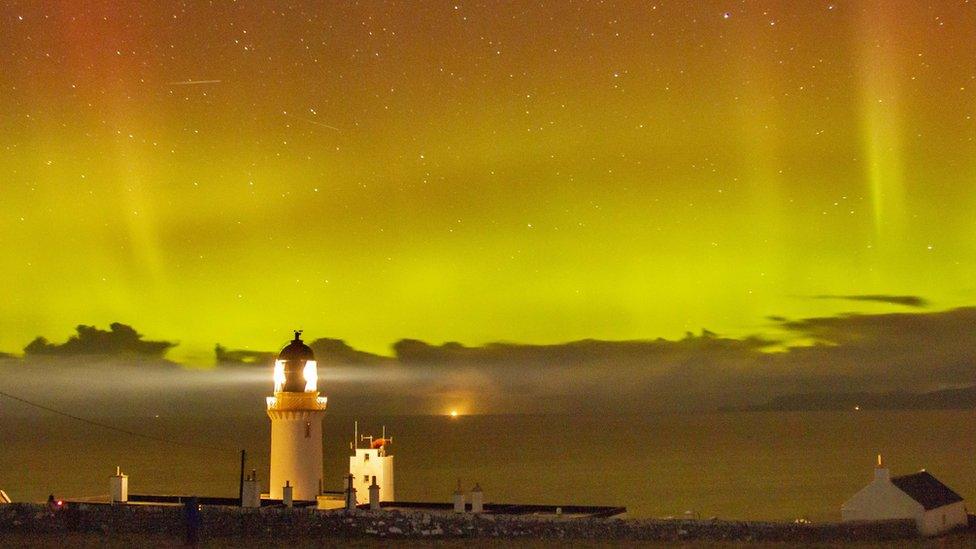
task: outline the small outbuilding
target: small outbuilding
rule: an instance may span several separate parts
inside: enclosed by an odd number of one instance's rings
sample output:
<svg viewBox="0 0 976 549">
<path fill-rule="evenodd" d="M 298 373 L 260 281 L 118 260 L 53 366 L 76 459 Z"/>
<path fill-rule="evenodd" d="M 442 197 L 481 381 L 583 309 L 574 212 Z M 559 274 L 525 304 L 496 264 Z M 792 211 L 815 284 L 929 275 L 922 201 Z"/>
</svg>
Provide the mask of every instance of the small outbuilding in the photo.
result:
<svg viewBox="0 0 976 549">
<path fill-rule="evenodd" d="M 892 478 L 888 469 L 883 466 L 880 455 L 873 482 L 858 492 L 841 506 L 842 521 L 861 521 L 903 519 L 913 519 L 920 533 L 925 536 L 937 535 L 968 524 L 968 515 L 963 498 L 926 471 Z"/>
</svg>

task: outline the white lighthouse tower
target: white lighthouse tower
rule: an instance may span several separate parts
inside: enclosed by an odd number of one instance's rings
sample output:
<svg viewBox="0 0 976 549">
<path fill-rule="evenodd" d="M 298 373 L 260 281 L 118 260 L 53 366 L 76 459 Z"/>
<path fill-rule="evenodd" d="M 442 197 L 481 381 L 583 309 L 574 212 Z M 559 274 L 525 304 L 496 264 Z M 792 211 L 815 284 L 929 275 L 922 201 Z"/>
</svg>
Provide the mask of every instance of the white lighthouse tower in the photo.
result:
<svg viewBox="0 0 976 549">
<path fill-rule="evenodd" d="M 317 385 L 317 366 L 312 350 L 301 341 L 301 331 L 296 331 L 294 339 L 280 353 L 274 367 L 274 396 L 267 398 L 267 413 L 271 421 L 271 450 L 270 499 L 284 499 L 286 484 L 291 487 L 291 498 L 297 501 L 314 501 L 319 493 L 323 474 L 322 422 L 328 398 L 319 396 Z"/>
</svg>

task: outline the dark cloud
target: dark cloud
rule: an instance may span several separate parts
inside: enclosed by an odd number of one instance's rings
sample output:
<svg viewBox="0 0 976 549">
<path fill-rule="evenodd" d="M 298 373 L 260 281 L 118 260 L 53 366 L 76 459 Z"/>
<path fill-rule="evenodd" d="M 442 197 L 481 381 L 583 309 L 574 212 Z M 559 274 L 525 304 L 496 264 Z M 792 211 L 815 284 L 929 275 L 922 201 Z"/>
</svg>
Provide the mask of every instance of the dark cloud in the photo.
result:
<svg viewBox="0 0 976 549">
<path fill-rule="evenodd" d="M 774 321 L 781 340 L 761 336 L 730 338 L 704 330 L 675 340 L 600 341 L 587 340 L 551 345 L 504 343 L 468 346 L 458 343 L 433 344 L 408 338 L 394 344 L 392 358 L 358 351 L 340 340 L 322 339 L 311 342 L 320 363 L 320 389 L 329 396 L 330 409 L 339 414 L 442 413 L 453 406 L 472 413 L 544 413 L 548 412 L 633 413 L 673 410 L 711 409 L 762 404 L 785 395 L 858 393 L 857 398 L 869 403 L 869 394 L 942 391 L 976 384 L 976 306 L 943 311 L 845 315 Z M 129 392 L 144 385 L 155 390 L 146 407 L 167 398 L 183 409 L 220 410 L 224 413 L 255 413 L 270 389 L 273 352 L 220 350 L 221 363 L 236 365 L 204 372 L 174 368 L 149 384 L 147 376 L 135 376 L 136 384 L 125 382 Z M 100 375 L 105 378 L 105 398 L 113 398 L 120 366 L 76 356 L 73 361 L 88 363 L 85 383 L 70 386 L 81 402 L 91 398 Z M 12 374 L 11 381 L 44 387 L 42 369 L 28 380 Z M 929 397 L 929 402 L 950 399 L 951 392 Z M 181 383 L 179 391 L 169 391 L 168 380 Z M 59 392 L 66 399 L 71 391 Z"/>
<path fill-rule="evenodd" d="M 928 301 L 919 296 L 903 295 L 892 295 L 868 294 L 866 295 L 821 295 L 813 296 L 813 299 L 842 300 L 850 301 L 871 302 L 885 303 L 917 308 L 922 308 L 928 306 Z"/>
<path fill-rule="evenodd" d="M 50 343 L 45 337 L 38 337 L 25 347 L 24 352 L 27 357 L 50 356 L 102 355 L 106 356 L 123 355 L 136 357 L 160 359 L 177 343 L 165 341 L 148 341 L 132 327 L 121 323 L 112 323 L 108 331 L 91 326 L 81 325 L 76 327 L 77 335 L 72 336 L 62 344 Z"/>
<path fill-rule="evenodd" d="M 313 351 L 317 361 L 320 365 L 341 364 L 345 365 L 370 364 L 387 364 L 393 362 L 393 358 L 374 354 L 354 349 L 342 340 L 329 338 L 319 338 L 308 344 Z M 215 348 L 215 357 L 218 365 L 242 365 L 246 364 L 265 365 L 269 366 L 273 364 L 279 351 L 232 350 L 217 344 Z"/>
<path fill-rule="evenodd" d="M 327 338 L 319 338 L 308 344 L 313 351 L 319 364 L 379 364 L 388 363 L 392 361 L 391 357 L 386 357 L 354 349 L 342 340 Z"/>
<path fill-rule="evenodd" d="M 215 360 L 218 365 L 249 365 L 253 364 L 262 365 L 269 365 L 273 363 L 276 353 L 264 351 L 240 350 L 234 350 L 228 349 L 219 344 L 215 345 Z"/>
<path fill-rule="evenodd" d="M 815 392 L 923 392 L 976 384 L 976 307 L 945 311 L 883 314 L 855 314 L 794 320 L 772 319 L 784 334 L 781 342 L 762 336 L 729 339 L 705 330 L 699 335 L 688 334 L 681 340 L 613 341 L 586 340 L 556 345 L 521 345 L 500 342 L 472 348 L 456 343 L 433 345 L 415 340 L 401 340 L 393 348 L 402 367 L 430 369 L 446 395 L 468 389 L 481 401 L 494 404 L 496 410 L 517 410 L 538 407 L 570 411 L 582 408 L 637 412 L 644 410 L 707 408 L 765 402 L 778 396 Z M 444 371 L 457 374 L 453 381 L 441 375 Z"/>
<path fill-rule="evenodd" d="M 860 380 L 863 386 L 887 386 L 891 389 L 906 389 L 931 388 L 940 384 L 947 385 L 976 382 L 976 307 L 967 307 L 929 313 L 852 314 L 789 321 L 781 324 L 784 329 L 817 343 L 810 347 L 792 348 L 788 354 L 791 362 L 801 371 L 818 371 L 822 374 L 841 375 Z"/>
<path fill-rule="evenodd" d="M 709 350 L 716 352 L 737 350 L 752 351 L 769 347 L 777 342 L 757 337 L 738 339 L 723 338 L 707 330 L 703 330 L 700 337 L 688 332 L 684 339 L 676 341 L 661 339 L 653 340 L 607 341 L 589 339 L 554 345 L 534 345 L 510 343 L 491 343 L 478 347 L 468 347 L 452 341 L 439 346 L 412 339 L 399 340 L 393 347 L 397 359 L 404 364 L 448 365 L 453 364 L 545 365 L 602 363 L 610 361 L 621 363 L 643 362 L 651 358 L 669 355 L 679 350 L 701 352 Z"/>
</svg>

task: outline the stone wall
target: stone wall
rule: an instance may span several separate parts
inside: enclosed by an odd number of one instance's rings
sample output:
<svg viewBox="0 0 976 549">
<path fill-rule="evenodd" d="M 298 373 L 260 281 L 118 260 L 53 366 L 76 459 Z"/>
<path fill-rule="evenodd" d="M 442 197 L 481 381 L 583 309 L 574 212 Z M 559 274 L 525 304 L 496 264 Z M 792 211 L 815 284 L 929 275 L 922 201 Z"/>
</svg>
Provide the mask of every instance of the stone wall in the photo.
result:
<svg viewBox="0 0 976 549">
<path fill-rule="evenodd" d="M 602 519 L 554 520 L 545 518 L 416 512 L 324 511 L 277 508 L 250 509 L 204 506 L 201 511 L 201 539 L 228 537 L 253 539 L 394 537 L 401 538 L 522 538 L 620 540 L 709 540 L 821 542 L 880 541 L 917 537 L 913 521 L 804 524 L 764 522 L 665 520 L 642 519 Z M 177 506 L 89 504 L 69 503 L 53 513 L 45 504 L 0 504 L 0 532 L 51 533 L 68 531 L 113 534 L 133 533 L 184 536 L 186 531 L 183 507 Z"/>
</svg>

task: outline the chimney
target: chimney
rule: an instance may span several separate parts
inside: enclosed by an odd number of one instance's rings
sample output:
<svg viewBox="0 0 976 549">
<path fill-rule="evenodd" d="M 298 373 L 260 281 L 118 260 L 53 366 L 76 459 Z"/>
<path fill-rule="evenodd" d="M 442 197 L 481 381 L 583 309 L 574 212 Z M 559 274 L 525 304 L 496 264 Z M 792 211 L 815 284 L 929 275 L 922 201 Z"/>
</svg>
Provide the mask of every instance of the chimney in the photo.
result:
<svg viewBox="0 0 976 549">
<path fill-rule="evenodd" d="M 347 486 L 345 490 L 345 507 L 346 511 L 353 511 L 356 509 L 357 501 L 357 490 L 353 487 L 354 479 L 352 473 L 347 476 Z"/>
<path fill-rule="evenodd" d="M 286 480 L 285 486 L 282 489 L 282 501 L 285 507 L 289 508 L 293 506 L 293 486 L 290 485 L 290 481 Z"/>
<path fill-rule="evenodd" d="M 253 470 L 244 480 L 242 496 L 241 506 L 245 508 L 260 508 L 260 492 L 257 484 L 256 471 Z"/>
<path fill-rule="evenodd" d="M 128 498 L 128 479 L 127 475 L 121 473 L 120 467 L 117 467 L 116 474 L 110 477 L 110 501 L 113 503 L 126 503 Z"/>
<path fill-rule="evenodd" d="M 884 466 L 882 456 L 881 454 L 878 454 L 877 459 L 877 464 L 874 471 L 874 477 L 875 481 L 890 481 L 890 471 Z"/>
<path fill-rule="evenodd" d="M 370 510 L 376 511 L 380 510 L 380 499 L 379 495 L 380 491 L 380 487 L 377 483 L 377 477 L 372 475 L 372 483 L 369 487 L 369 504 Z"/>
<path fill-rule="evenodd" d="M 455 513 L 465 513 L 465 500 L 464 493 L 461 488 L 460 478 L 457 482 L 457 486 L 454 492 L 453 497 L 453 509 Z"/>
<path fill-rule="evenodd" d="M 483 513 L 483 492 L 480 486 L 477 482 L 471 492 L 471 512 L 478 514 Z"/>
</svg>

